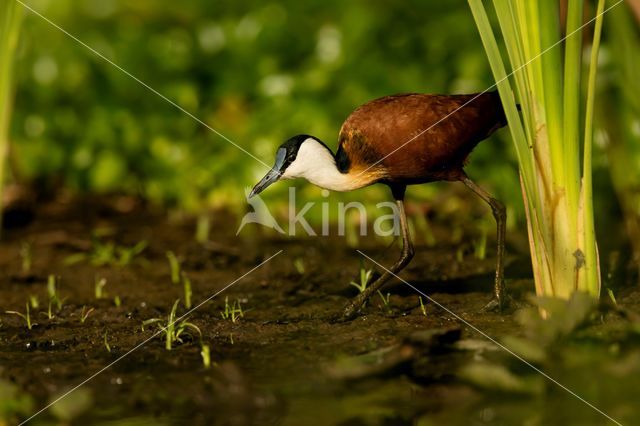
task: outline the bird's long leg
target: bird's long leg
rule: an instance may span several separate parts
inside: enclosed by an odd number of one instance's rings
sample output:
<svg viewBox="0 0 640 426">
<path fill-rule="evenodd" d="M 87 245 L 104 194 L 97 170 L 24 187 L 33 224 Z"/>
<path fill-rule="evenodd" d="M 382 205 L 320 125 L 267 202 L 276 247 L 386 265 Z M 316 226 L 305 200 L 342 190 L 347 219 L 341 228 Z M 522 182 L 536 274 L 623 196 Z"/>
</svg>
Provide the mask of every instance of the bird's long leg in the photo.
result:
<svg viewBox="0 0 640 426">
<path fill-rule="evenodd" d="M 414 256 L 414 250 L 410 235 L 403 202 L 406 186 L 392 187 L 392 192 L 399 210 L 400 223 L 403 240 L 403 245 L 401 255 L 398 261 L 374 282 L 369 284 L 366 289 L 352 300 L 345 309 L 343 315 L 343 319 L 350 319 L 355 317 L 366 301 L 377 291 L 391 278 L 405 267 Z"/>
<path fill-rule="evenodd" d="M 494 293 L 495 291 L 495 300 L 489 303 L 488 308 L 496 307 L 501 310 L 505 307 L 507 302 L 505 290 L 504 277 L 504 257 L 505 243 L 506 221 L 506 210 L 504 205 L 493 197 L 486 191 L 477 185 L 467 177 L 465 176 L 463 183 L 487 203 L 491 207 L 497 226 L 497 258 Z"/>
</svg>

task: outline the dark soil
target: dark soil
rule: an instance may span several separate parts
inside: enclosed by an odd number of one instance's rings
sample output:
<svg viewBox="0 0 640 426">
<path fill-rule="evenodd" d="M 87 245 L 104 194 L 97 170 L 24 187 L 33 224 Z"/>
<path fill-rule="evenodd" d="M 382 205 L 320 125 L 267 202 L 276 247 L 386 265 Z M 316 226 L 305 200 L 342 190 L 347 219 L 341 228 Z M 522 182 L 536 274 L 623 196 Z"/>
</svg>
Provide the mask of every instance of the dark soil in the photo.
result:
<svg viewBox="0 0 640 426">
<path fill-rule="evenodd" d="M 541 396 L 494 395 L 466 383 L 456 376 L 460 366 L 478 357 L 478 350 L 460 350 L 460 346 L 490 348 L 492 343 L 425 298 L 425 316 L 415 291 L 400 283 L 391 284 L 388 308 L 377 295 L 358 318 L 349 322 L 334 321 L 348 301 L 358 291 L 347 283 L 357 279 L 361 256 L 341 238 L 289 239 L 255 234 L 234 236 L 238 220 L 224 213 L 212 215 L 211 243 L 201 245 L 194 241 L 194 222 L 115 201 L 85 201 L 41 205 L 34 221 L 26 227 L 5 231 L 0 248 L 0 379 L 13 383 L 35 400 L 32 411 L 21 415 L 24 420 L 66 390 L 84 382 L 80 389 L 92 398 L 86 411 L 75 421 L 81 424 L 189 424 L 384 425 L 421 424 L 607 424 L 605 418 L 551 383 Z M 416 256 L 402 276 L 441 304 L 492 337 L 521 333 L 511 310 L 502 314 L 480 312 L 491 296 L 494 261 L 491 241 L 486 260 L 478 260 L 465 248 L 462 263 L 457 258 L 460 246 L 440 244 L 435 247 L 418 246 Z M 192 282 L 194 307 L 228 286 L 226 290 L 193 311 L 187 319 L 202 331 L 202 342 L 211 348 L 211 368 L 203 367 L 198 334 L 190 331 L 169 352 L 162 335 L 153 338 L 157 325 L 141 326 L 144 320 L 167 317 L 176 299 L 184 299 L 182 285 L 172 283 L 166 251 L 173 251 L 182 262 L 182 269 Z M 68 266 L 69 256 L 93 251 L 94 239 L 129 247 L 145 239 L 149 245 L 127 265 L 94 265 L 89 258 Z M 526 254 L 515 253 L 512 245 L 507 273 L 515 304 L 522 306 L 525 293 L 533 290 Z M 361 240 L 361 250 L 384 264 L 392 264 L 399 251 L 376 240 Z M 52 274 L 59 277 L 58 291 L 64 305 L 48 319 L 47 278 Z M 37 295 L 40 307 L 31 310 L 32 330 L 19 316 L 3 313 L 8 310 L 25 312 L 25 301 Z M 244 315 L 235 321 L 222 318 L 226 297 L 229 303 L 240 302 Z M 107 297 L 97 300 L 94 294 L 94 281 L 105 277 Z M 637 312 L 640 298 L 636 290 L 627 290 L 623 299 Z M 23 270 L 24 242 L 31 246 L 32 267 Z M 31 420 L 34 424 L 51 422 L 54 418 L 48 409 Z M 282 249 L 282 253 L 236 282 L 239 277 Z M 374 363 L 350 357 L 373 353 Z M 94 309 L 82 324 L 82 310 Z M 181 302 L 178 316 L 188 311 Z"/>
</svg>

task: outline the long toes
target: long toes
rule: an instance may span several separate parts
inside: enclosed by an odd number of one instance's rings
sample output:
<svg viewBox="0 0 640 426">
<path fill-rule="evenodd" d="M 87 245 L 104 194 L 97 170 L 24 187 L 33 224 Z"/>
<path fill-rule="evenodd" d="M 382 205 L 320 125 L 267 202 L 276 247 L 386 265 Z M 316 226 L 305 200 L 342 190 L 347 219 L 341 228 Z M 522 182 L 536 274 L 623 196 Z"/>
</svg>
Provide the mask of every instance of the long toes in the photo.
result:
<svg viewBox="0 0 640 426">
<path fill-rule="evenodd" d="M 501 310 L 500 308 L 500 304 L 497 298 L 494 298 L 479 311 L 484 313 L 489 312 L 497 312 Z"/>
<path fill-rule="evenodd" d="M 341 322 L 349 321 L 354 319 L 358 316 L 363 305 L 358 303 L 352 302 L 351 302 L 344 308 L 343 313 L 340 319 Z"/>
<path fill-rule="evenodd" d="M 508 295 L 504 295 L 500 300 L 494 296 L 492 300 L 480 310 L 484 313 L 488 312 L 503 313 L 509 308 L 513 306 L 514 304 L 512 297 Z"/>
</svg>

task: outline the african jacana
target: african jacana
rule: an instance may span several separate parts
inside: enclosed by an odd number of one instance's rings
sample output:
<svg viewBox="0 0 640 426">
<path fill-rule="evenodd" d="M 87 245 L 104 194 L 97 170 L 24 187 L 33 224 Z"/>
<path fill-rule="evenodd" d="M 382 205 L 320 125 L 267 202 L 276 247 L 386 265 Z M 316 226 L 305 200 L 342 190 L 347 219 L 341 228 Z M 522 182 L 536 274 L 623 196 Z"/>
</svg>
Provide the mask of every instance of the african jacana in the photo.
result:
<svg viewBox="0 0 640 426">
<path fill-rule="evenodd" d="M 346 307 L 344 317 L 351 318 L 358 312 L 366 300 L 394 275 L 399 273 L 412 259 L 414 252 L 403 204 L 406 186 L 436 181 L 461 181 L 490 206 L 497 224 L 497 260 L 495 280 L 495 298 L 490 305 L 501 307 L 505 304 L 505 289 L 503 281 L 503 264 L 506 212 L 502 204 L 468 178 L 463 169 L 467 157 L 478 143 L 507 123 L 497 91 L 478 94 L 457 95 L 403 94 L 383 97 L 366 103 L 358 108 L 346 119 L 339 133 L 339 146 L 335 155 L 320 139 L 307 135 L 293 136 L 277 149 L 275 165 L 253 189 L 249 196 L 257 194 L 279 179 L 303 178 L 320 187 L 330 190 L 347 191 L 378 183 L 388 185 L 399 209 L 403 246 L 399 260 Z"/>
</svg>

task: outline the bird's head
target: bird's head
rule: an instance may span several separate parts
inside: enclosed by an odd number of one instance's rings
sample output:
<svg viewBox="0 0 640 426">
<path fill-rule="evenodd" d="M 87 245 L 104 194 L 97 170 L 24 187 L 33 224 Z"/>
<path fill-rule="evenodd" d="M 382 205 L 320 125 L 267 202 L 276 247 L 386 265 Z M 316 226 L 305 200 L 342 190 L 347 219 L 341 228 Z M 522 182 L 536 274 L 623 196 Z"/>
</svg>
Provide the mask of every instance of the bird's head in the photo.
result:
<svg viewBox="0 0 640 426">
<path fill-rule="evenodd" d="M 308 177 L 308 173 L 316 168 L 324 161 L 329 161 L 333 162 L 333 155 L 328 147 L 327 147 L 318 139 L 312 136 L 306 135 L 297 135 L 287 140 L 277 149 L 274 167 L 256 184 L 249 195 L 250 198 L 258 194 L 275 182 L 282 179 L 291 179 L 299 177 Z"/>
</svg>

